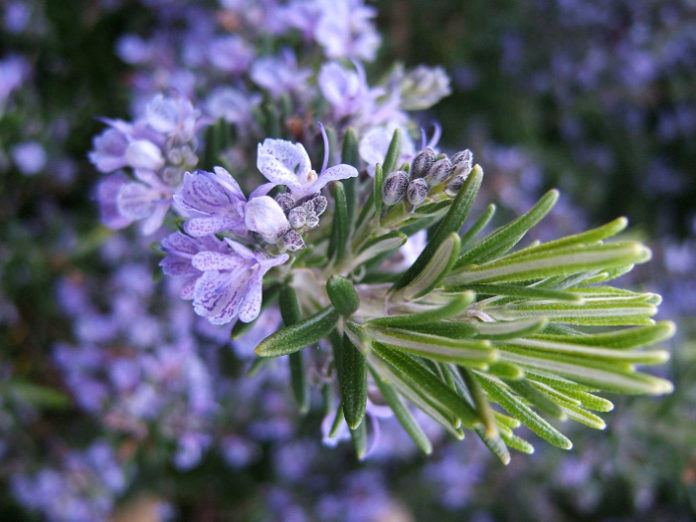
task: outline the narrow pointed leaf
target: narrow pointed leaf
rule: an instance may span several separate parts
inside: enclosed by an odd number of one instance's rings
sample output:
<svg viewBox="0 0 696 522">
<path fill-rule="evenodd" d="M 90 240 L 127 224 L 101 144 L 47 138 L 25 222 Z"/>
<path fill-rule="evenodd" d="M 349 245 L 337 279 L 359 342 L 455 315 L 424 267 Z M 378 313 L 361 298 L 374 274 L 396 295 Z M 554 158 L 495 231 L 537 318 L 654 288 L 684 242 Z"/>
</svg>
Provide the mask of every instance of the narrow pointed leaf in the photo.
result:
<svg viewBox="0 0 696 522">
<path fill-rule="evenodd" d="M 382 379 L 374 368 L 370 368 L 374 381 L 377 385 L 385 401 L 393 411 L 395 416 L 405 430 L 411 437 L 417 446 L 426 454 L 432 453 L 432 445 L 428 438 L 407 407 L 391 385 Z"/>
<path fill-rule="evenodd" d="M 527 380 L 520 380 L 516 381 L 511 381 L 506 384 L 518 395 L 522 397 L 541 412 L 560 420 L 565 420 L 566 416 L 562 408 L 541 390 L 537 388 Z"/>
<path fill-rule="evenodd" d="M 470 248 L 478 235 L 488 224 L 494 215 L 496 210 L 495 204 L 489 204 L 486 210 L 461 237 L 461 242 L 460 249 L 463 251 Z"/>
<path fill-rule="evenodd" d="M 572 442 L 544 419 L 534 412 L 527 406 L 515 397 L 502 386 L 487 377 L 478 374 L 479 380 L 483 388 L 493 401 L 497 402 L 500 406 L 520 420 L 524 424 L 542 438 L 551 444 L 562 449 L 572 449 Z"/>
<path fill-rule="evenodd" d="M 309 393 L 305 370 L 304 366 L 303 353 L 300 351 L 289 354 L 289 360 L 291 383 L 293 394 L 301 412 L 306 413 L 309 409 Z M 299 323 L 302 319 L 296 294 L 294 289 L 289 285 L 284 285 L 280 291 L 278 300 L 282 319 L 285 325 L 288 326 Z"/>
<path fill-rule="evenodd" d="M 547 193 L 525 214 L 485 236 L 479 244 L 463 252 L 456 265 L 460 266 L 470 263 L 481 263 L 502 255 L 513 247 L 524 237 L 528 230 L 538 223 L 554 206 L 558 199 L 558 191 L 552 190 Z"/>
<path fill-rule="evenodd" d="M 359 145 L 357 135 L 353 128 L 349 127 L 346 131 L 344 138 L 342 149 L 342 156 L 341 160 L 343 164 L 347 164 L 359 169 Z M 355 220 L 359 194 L 358 186 L 359 180 L 355 178 L 349 178 L 343 181 L 346 198 L 347 217 L 351 230 Z"/>
<path fill-rule="evenodd" d="M 479 382 L 469 370 L 462 368 L 459 373 L 463 378 L 477 411 L 485 427 L 485 437 L 495 440 L 498 436 L 498 427 L 490 404 Z M 509 461 L 509 453 L 508 458 Z"/>
<path fill-rule="evenodd" d="M 353 344 L 346 335 L 342 336 L 334 335 L 332 339 L 334 358 L 337 372 L 343 410 L 346 421 L 351 429 L 356 429 L 363 419 L 365 412 L 367 396 L 367 364 L 364 356 Z"/>
<path fill-rule="evenodd" d="M 382 166 L 379 164 L 377 164 L 375 170 L 373 185 L 372 201 L 373 203 L 376 215 L 379 218 L 381 214 L 383 203 L 382 195 L 384 180 L 384 172 Z"/>
<path fill-rule="evenodd" d="M 511 458 L 509 451 L 505 443 L 499 435 L 492 437 L 488 436 L 484 428 L 480 427 L 475 427 L 474 430 L 484 443 L 489 450 L 498 458 L 503 465 L 508 465 Z"/>
<path fill-rule="evenodd" d="M 465 265 L 452 271 L 446 282 L 450 286 L 489 282 L 503 282 L 526 281 L 561 275 L 565 276 L 615 266 L 623 266 L 627 263 L 641 263 L 650 259 L 650 251 L 642 244 L 635 242 L 619 242 L 606 244 L 571 246 L 549 252 L 532 253 L 508 259 L 504 258 L 481 265 Z"/>
<path fill-rule="evenodd" d="M 396 129 L 393 134 L 383 165 L 383 171 L 384 175 L 388 174 L 395 170 L 401 155 L 403 143 L 403 136 L 400 130 Z M 381 196 L 381 186 L 380 191 L 375 194 Z"/>
<path fill-rule="evenodd" d="M 256 354 L 261 357 L 275 357 L 292 353 L 300 350 L 318 341 L 329 334 L 338 321 L 339 315 L 333 307 L 329 306 L 294 325 L 286 327 L 264 339 L 255 350 Z"/>
<path fill-rule="evenodd" d="M 497 357 L 497 352 L 491 349 L 490 343 L 481 340 L 455 339 L 441 337 L 410 330 L 380 327 L 378 328 L 369 328 L 368 332 L 371 338 L 390 347 L 434 360 L 479 367 L 490 361 L 494 361 Z"/>
<path fill-rule="evenodd" d="M 433 255 L 420 272 L 414 276 L 412 280 L 405 286 L 395 293 L 395 300 L 408 300 L 422 296 L 427 294 L 441 283 L 450 271 L 458 256 L 460 240 L 458 234 L 453 232 L 440 244 Z"/>
<path fill-rule="evenodd" d="M 673 336 L 676 330 L 674 323 L 670 321 L 662 321 L 653 325 L 623 329 L 607 332 L 577 336 L 570 338 L 560 335 L 539 334 L 533 337 L 550 341 L 568 341 L 577 344 L 590 345 L 618 349 L 630 349 L 638 347 L 651 345 L 668 339 Z"/>
<path fill-rule="evenodd" d="M 537 318 L 508 321 L 480 322 L 475 324 L 477 335 L 476 337 L 493 340 L 499 340 L 526 336 L 543 330 L 549 322 L 545 317 Z"/>
<path fill-rule="evenodd" d="M 443 305 L 426 311 L 407 314 L 387 316 L 373 319 L 368 322 L 368 324 L 391 327 L 404 327 L 408 328 L 412 326 L 431 323 L 456 316 L 464 311 L 475 300 L 475 294 L 472 292 L 465 292 L 454 297 L 449 301 Z"/>
<path fill-rule="evenodd" d="M 433 374 L 418 364 L 409 356 L 387 348 L 375 343 L 372 350 L 391 367 L 411 387 L 422 390 L 428 401 L 447 411 L 452 415 L 460 419 L 463 425 L 470 428 L 479 423 L 478 417 L 473 409 L 467 404 L 465 400 L 454 392 Z"/>
<path fill-rule="evenodd" d="M 563 301 L 568 301 L 583 302 L 582 296 L 577 293 L 550 289 L 519 285 L 505 284 L 482 284 L 477 284 L 467 285 L 462 290 L 466 289 L 471 290 L 481 295 L 501 296 L 505 296 L 540 299 L 549 299 Z"/>
<path fill-rule="evenodd" d="M 367 432 L 365 422 L 361 422 L 359 426 L 354 429 L 350 429 L 351 437 L 356 455 L 359 460 L 363 460 L 367 453 Z"/>
</svg>

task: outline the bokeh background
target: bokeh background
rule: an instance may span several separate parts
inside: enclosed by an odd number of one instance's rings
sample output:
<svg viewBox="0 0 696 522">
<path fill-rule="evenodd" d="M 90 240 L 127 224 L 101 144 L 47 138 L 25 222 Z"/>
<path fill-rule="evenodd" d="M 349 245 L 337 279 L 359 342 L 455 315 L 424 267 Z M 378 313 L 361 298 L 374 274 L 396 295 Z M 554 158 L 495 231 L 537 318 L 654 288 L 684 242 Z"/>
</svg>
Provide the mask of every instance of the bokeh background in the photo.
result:
<svg viewBox="0 0 696 522">
<path fill-rule="evenodd" d="M 87 159 L 93 136 L 104 128 L 97 115 L 130 119 L 136 66 L 124 58 L 123 35 L 148 37 L 165 25 L 184 23 L 174 13 L 181 2 L 120 0 L 5 0 L 0 6 L 0 454 L 0 520 L 43 520 L 47 499 L 61 498 L 75 516 L 110 513 L 113 520 L 344 520 L 367 521 L 455 520 L 693 520 L 696 515 L 696 313 L 696 3 L 690 0 L 550 0 L 510 1 L 382 0 L 373 3 L 383 41 L 376 61 L 367 66 L 368 77 L 377 79 L 391 63 L 442 65 L 452 80 L 452 94 L 421 117 L 424 123 L 438 120 L 443 126 L 443 148 L 471 147 L 487 174 L 485 199 L 499 203 L 504 214 L 522 213 L 547 187 L 558 186 L 564 194 L 544 235 L 571 232 L 623 215 L 630 217 L 633 233 L 650 244 L 655 259 L 625 282 L 663 294 L 661 317 L 678 321 L 678 336 L 671 341 L 672 361 L 660 370 L 677 384 L 675 393 L 663 398 L 619 399 L 603 433 L 571 427 L 575 448 L 568 453 L 539 444 L 533 457 L 517 455 L 505 469 L 474 439 L 458 442 L 440 437 L 432 457 L 423 457 L 397 428 L 369 461 L 357 463 L 348 444 L 329 449 L 320 443 L 321 411 L 299 416 L 284 383 L 285 367 L 246 380 L 243 365 L 227 338 L 197 347 L 211 375 L 189 377 L 189 386 L 213 394 L 223 406 L 227 422 L 196 466 L 182 465 L 190 455 L 174 451 L 164 422 L 159 432 L 136 437 L 138 427 L 122 431 L 118 418 L 98 419 L 84 407 L 91 394 L 110 393 L 90 388 L 75 366 L 105 369 L 119 357 L 83 351 L 79 362 L 69 346 L 80 327 L 80 285 L 101 289 L 96 313 L 117 297 L 129 308 L 151 297 L 139 271 L 157 263 L 145 253 L 141 264 L 121 262 L 130 245 L 100 226 L 94 198 L 97 173 Z M 172 327 L 178 318 L 174 309 L 159 319 Z M 77 379 L 84 387 L 83 398 L 70 393 Z M 198 427 L 185 434 L 200 437 L 206 430 Z M 157 317 L 155 301 L 144 313 Z M 157 393 L 180 393 L 165 386 Z"/>
</svg>

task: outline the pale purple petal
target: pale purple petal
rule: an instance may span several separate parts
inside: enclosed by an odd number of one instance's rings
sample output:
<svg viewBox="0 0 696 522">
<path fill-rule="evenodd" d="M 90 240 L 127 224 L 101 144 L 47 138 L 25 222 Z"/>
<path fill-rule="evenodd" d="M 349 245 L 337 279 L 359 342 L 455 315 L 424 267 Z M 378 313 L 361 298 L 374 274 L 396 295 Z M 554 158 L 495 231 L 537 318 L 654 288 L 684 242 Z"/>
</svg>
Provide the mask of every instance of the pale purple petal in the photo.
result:
<svg viewBox="0 0 696 522">
<path fill-rule="evenodd" d="M 124 135 L 120 132 L 114 129 L 107 129 L 93 139 L 93 150 L 88 155 L 89 159 L 96 167 L 100 172 L 112 172 L 129 164 L 125 157 L 125 153 L 128 143 Z"/>
<path fill-rule="evenodd" d="M 246 290 L 246 294 L 239 308 L 239 319 L 243 322 L 247 323 L 256 319 L 260 313 L 262 301 L 262 279 L 263 275 L 261 273 L 261 277 L 254 277 L 250 282 Z M 258 272 L 258 267 L 254 269 Z"/>
<path fill-rule="evenodd" d="M 258 145 L 257 151 L 258 155 L 257 162 L 257 168 L 268 180 L 276 184 L 282 184 L 291 188 L 303 185 L 311 168 L 311 163 L 306 151 L 302 145 L 279 139 L 266 139 L 263 143 Z"/>
<path fill-rule="evenodd" d="M 164 166 L 164 159 L 161 151 L 159 147 L 153 143 L 147 140 L 134 140 L 129 143 L 125 151 L 125 158 L 129 165 L 137 169 L 143 169 L 152 171 L 156 171 L 160 169 Z"/>
<path fill-rule="evenodd" d="M 238 256 L 209 251 L 203 251 L 196 254 L 192 259 L 192 266 L 201 271 L 218 270 L 241 270 L 248 261 Z"/>
<path fill-rule="evenodd" d="M 358 176 L 358 172 L 356 168 L 350 165 L 344 164 L 339 164 L 328 169 L 319 175 L 318 179 L 305 187 L 303 186 L 302 195 L 305 196 L 317 193 L 327 184 L 332 181 L 341 180 Z"/>
<path fill-rule="evenodd" d="M 165 201 L 159 201 L 155 206 L 151 215 L 140 224 L 142 234 L 149 235 L 159 229 L 165 218 L 170 205 L 169 199 Z"/>
<path fill-rule="evenodd" d="M 203 217 L 201 218 L 193 218 L 186 221 L 183 226 L 184 231 L 188 234 L 194 237 L 201 237 L 211 235 L 230 228 L 234 223 L 227 219 L 220 217 Z"/>
<path fill-rule="evenodd" d="M 120 190 L 123 185 L 129 182 L 127 176 L 120 172 L 109 175 L 100 182 L 97 187 L 97 199 L 99 204 L 101 221 L 108 227 L 114 229 L 119 229 L 129 225 L 133 221 L 122 215 L 119 210 L 117 203 L 117 198 Z"/>
<path fill-rule="evenodd" d="M 248 272 L 241 274 L 220 273 L 216 271 L 207 271 L 197 280 L 194 291 L 194 312 L 205 317 L 213 324 L 225 324 L 231 322 L 237 315 L 239 307 L 244 296 L 244 291 L 248 283 Z"/>
<path fill-rule="evenodd" d="M 272 198 L 268 196 L 262 196 L 253 199 L 248 202 L 245 208 L 245 222 L 246 226 L 250 231 L 258 233 L 267 243 L 275 243 L 290 227 L 289 223 L 283 211 L 277 202 Z"/>
<path fill-rule="evenodd" d="M 152 214 L 155 202 L 159 200 L 161 196 L 159 192 L 141 183 L 133 182 L 122 184 L 117 197 L 117 204 L 119 212 L 128 219 L 137 220 L 145 218 Z"/>
<path fill-rule="evenodd" d="M 278 256 L 265 258 L 258 258 L 258 261 L 262 268 L 264 273 L 270 269 L 270 268 L 284 264 L 289 258 L 289 256 L 286 252 Z"/>
</svg>

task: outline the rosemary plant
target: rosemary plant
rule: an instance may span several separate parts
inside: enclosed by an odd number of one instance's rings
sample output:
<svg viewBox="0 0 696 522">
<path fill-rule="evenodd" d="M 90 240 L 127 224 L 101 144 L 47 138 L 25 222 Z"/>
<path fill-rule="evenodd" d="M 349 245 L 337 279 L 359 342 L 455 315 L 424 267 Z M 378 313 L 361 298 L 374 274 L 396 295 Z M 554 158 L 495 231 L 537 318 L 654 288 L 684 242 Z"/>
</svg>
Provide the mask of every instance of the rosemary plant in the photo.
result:
<svg viewBox="0 0 696 522">
<path fill-rule="evenodd" d="M 408 403 L 425 412 L 459 440 L 472 430 L 505 465 L 510 461 L 509 448 L 531 454 L 535 448 L 513 432 L 522 423 L 547 443 L 569 450 L 573 443 L 550 421 L 572 420 L 600 430 L 606 425 L 598 413 L 611 411 L 614 404 L 600 393 L 660 395 L 673 390 L 670 382 L 637 370 L 636 366 L 661 364 L 670 357 L 664 349 L 641 349 L 669 338 L 675 332 L 673 323 L 653 321 L 661 296 L 611 286 L 611 281 L 650 259 L 650 251 L 642 243 L 614 238 L 628 225 L 625 218 L 570 236 L 516 248 L 527 232 L 553 208 L 559 193 L 551 189 L 525 214 L 483 235 L 496 210 L 493 204 L 478 216 L 469 217 L 484 176 L 468 149 L 449 157 L 426 147 L 409 162 L 400 164 L 402 135 L 396 130 L 383 163 L 374 165 L 374 175 L 332 181 L 329 219 L 306 233 L 302 247 L 290 253 L 290 261 L 269 271 L 264 281 L 264 307 L 278 300 L 285 327 L 264 339 L 256 349 L 258 369 L 267 358 L 289 356 L 292 389 L 302 411 L 309 407 L 308 385 L 321 385 L 330 420 L 327 431 L 330 438 L 347 424 L 359 459 L 367 453 L 372 408 L 385 403 L 421 450 L 430 454 L 432 445 L 416 420 Z M 410 266 L 403 266 L 401 247 L 420 230 L 427 230 L 427 243 Z M 342 162 L 360 169 L 356 134 L 349 128 L 342 145 Z M 239 336 L 249 326 L 238 322 L 232 333 Z"/>
</svg>

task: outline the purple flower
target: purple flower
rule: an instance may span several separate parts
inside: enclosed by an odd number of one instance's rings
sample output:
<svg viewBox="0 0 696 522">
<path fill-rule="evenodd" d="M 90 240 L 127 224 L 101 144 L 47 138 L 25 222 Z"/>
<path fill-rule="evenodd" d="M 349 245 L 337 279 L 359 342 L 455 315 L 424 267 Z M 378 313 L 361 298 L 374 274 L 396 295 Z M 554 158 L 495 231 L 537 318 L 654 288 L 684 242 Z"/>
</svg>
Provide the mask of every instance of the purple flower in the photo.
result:
<svg viewBox="0 0 696 522">
<path fill-rule="evenodd" d="M 251 196 L 265 194 L 273 187 L 277 185 L 285 185 L 297 200 L 319 192 L 329 182 L 358 176 L 358 171 L 354 167 L 346 164 L 339 164 L 324 171 L 318 175 L 311 167 L 310 159 L 305 149 L 301 144 L 279 139 L 266 139 L 263 143 L 258 145 L 257 169 L 272 183 L 263 184 Z"/>
<path fill-rule="evenodd" d="M 228 171 L 221 167 L 214 167 L 214 172 L 198 171 L 185 173 L 182 186 L 174 196 L 175 204 L 188 218 L 184 225 L 185 232 L 195 237 L 200 237 L 217 233 L 224 230 L 230 230 L 242 239 L 248 235 L 244 221 L 244 207 L 246 203 L 246 199 L 240 187 Z"/>
<path fill-rule="evenodd" d="M 34 175 L 41 171 L 45 167 L 47 159 L 46 153 L 42 145 L 35 141 L 27 141 L 14 145 L 11 150 L 12 158 L 18 169 L 24 174 L 29 176 Z"/>
<path fill-rule="evenodd" d="M 131 221 L 143 220 L 141 227 L 142 234 L 150 235 L 161 226 L 171 203 L 172 189 L 166 185 L 152 172 L 145 170 L 136 170 L 135 175 L 139 182 L 127 182 L 120 186 L 116 199 L 117 208 L 120 214 Z"/>
<path fill-rule="evenodd" d="M 0 116 L 4 113 L 3 109 L 5 102 L 13 91 L 19 88 L 26 79 L 31 69 L 31 67 L 26 59 L 22 56 L 15 55 L 11 55 L 0 61 Z"/>
<path fill-rule="evenodd" d="M 225 244 L 212 235 L 199 238 L 194 238 L 176 231 L 161 242 L 162 250 L 168 255 L 158 263 L 165 275 L 186 278 L 179 292 L 180 298 L 190 300 L 194 298 L 194 287 L 197 280 L 203 273 L 192 265 L 192 260 L 195 255 L 202 251 L 225 253 L 227 249 Z"/>
<path fill-rule="evenodd" d="M 399 162 L 408 161 L 415 155 L 415 145 L 405 130 L 396 124 L 391 124 L 386 126 L 373 128 L 364 134 L 359 145 L 359 151 L 361 158 L 367 163 L 368 174 L 374 175 L 375 164 L 379 163 L 383 165 L 394 132 L 397 128 L 400 129 L 403 137 L 401 156 Z"/>
<path fill-rule="evenodd" d="M 234 35 L 216 37 L 210 44 L 208 51 L 208 57 L 211 64 L 215 67 L 221 70 L 229 73 L 238 74 L 247 70 L 254 56 L 254 51 L 241 37 Z"/>
<path fill-rule="evenodd" d="M 290 257 L 286 254 L 271 258 L 262 252 L 254 252 L 234 241 L 225 239 L 232 251 L 225 254 L 209 251 L 200 252 L 193 257 L 192 263 L 195 268 L 204 272 L 196 282 L 194 290 L 194 311 L 199 315 L 206 317 L 212 324 L 226 324 L 238 318 L 244 322 L 252 322 L 260 312 L 262 297 L 263 276 L 271 268 L 285 263 Z"/>
<path fill-rule="evenodd" d="M 383 88 L 370 89 L 366 81 L 364 71 L 357 61 L 356 64 L 357 71 L 349 71 L 336 62 L 328 62 L 323 65 L 318 76 L 318 85 L 323 95 L 331 105 L 336 119 L 363 114 L 368 115 L 374 110 L 375 100 L 386 93 Z"/>
<path fill-rule="evenodd" d="M 162 134 L 169 137 L 174 136 L 183 141 L 189 141 L 193 138 L 199 124 L 199 119 L 200 114 L 193 106 L 187 98 L 180 96 L 164 96 L 158 93 L 147 105 L 145 111 L 145 121 L 149 127 Z"/>
<path fill-rule="evenodd" d="M 113 128 L 109 128 L 93 139 L 93 150 L 88 155 L 89 159 L 96 167 L 99 171 L 107 173 L 129 165 L 125 155 L 126 150 L 128 146 L 128 141 L 125 135 L 121 132 Z"/>
<path fill-rule="evenodd" d="M 240 129 L 246 126 L 252 121 L 252 109 L 258 105 L 261 101 L 261 96 L 257 94 L 248 94 L 240 90 L 229 87 L 223 87 L 214 90 L 206 100 L 206 109 L 208 114 L 215 119 L 223 119 L 227 122 L 236 124 Z"/>
<path fill-rule="evenodd" d="M 285 93 L 296 92 L 300 92 L 306 88 L 306 81 L 312 75 L 311 71 L 305 68 L 298 68 L 297 64 L 297 60 L 292 50 L 286 48 L 282 50 L 281 54 L 276 57 L 262 57 L 255 61 L 251 68 L 250 77 L 257 84 L 269 92 L 273 98 L 278 98 Z"/>
<path fill-rule="evenodd" d="M 362 0 L 324 0 L 320 2 L 322 6 L 322 15 L 316 27 L 315 38 L 322 47 L 329 58 L 357 58 L 369 61 L 374 60 L 380 39 L 371 20 L 377 12 L 374 8 L 365 6 Z"/>
</svg>

